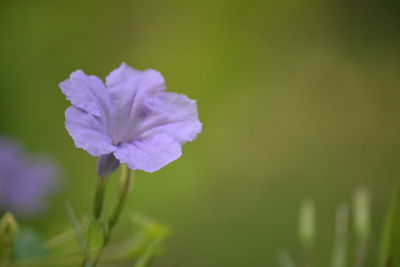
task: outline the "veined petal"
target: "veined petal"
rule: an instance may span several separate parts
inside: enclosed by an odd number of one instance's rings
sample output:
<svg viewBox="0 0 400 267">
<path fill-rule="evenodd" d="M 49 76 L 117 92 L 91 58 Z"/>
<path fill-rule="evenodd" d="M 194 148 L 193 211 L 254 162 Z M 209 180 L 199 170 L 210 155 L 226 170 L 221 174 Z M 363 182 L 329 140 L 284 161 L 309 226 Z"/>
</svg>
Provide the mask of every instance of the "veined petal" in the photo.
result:
<svg viewBox="0 0 400 267">
<path fill-rule="evenodd" d="M 86 150 L 90 154 L 94 156 L 99 156 L 113 152 L 115 149 L 110 138 L 105 133 L 104 127 L 99 119 L 81 109 L 71 106 L 66 111 L 66 120 L 65 124 L 68 131 L 70 135 L 73 139 L 77 147 Z"/>
<path fill-rule="evenodd" d="M 139 138 L 146 138 L 160 134 L 164 134 L 173 138 L 181 144 L 191 141 L 195 138 L 197 134 L 201 132 L 202 125 L 198 119 L 198 115 L 196 101 L 190 99 L 186 96 L 181 94 L 161 92 L 156 94 L 152 97 L 146 99 L 145 106 L 147 115 L 140 124 L 139 129 Z"/>
<path fill-rule="evenodd" d="M 69 79 L 67 79 L 59 84 L 59 86 L 66 97 L 73 105 L 85 111 L 90 114 L 98 116 L 102 116 L 102 111 L 106 105 L 108 96 L 104 85 L 102 81 L 98 77 L 94 76 L 86 75 L 82 70 L 77 70 L 71 74 Z"/>
<path fill-rule="evenodd" d="M 106 81 L 107 91 L 110 97 L 110 100 L 115 111 L 111 117 L 107 119 L 109 123 L 108 128 L 109 135 L 118 143 L 129 140 L 133 132 L 138 120 L 140 120 L 142 114 L 141 112 L 144 100 L 155 93 L 165 91 L 165 84 L 164 79 L 160 73 L 151 69 L 143 71 L 136 70 L 122 63 L 120 67 L 113 71 L 107 76 Z"/>
<path fill-rule="evenodd" d="M 171 162 L 177 159 L 181 156 L 181 147 L 179 143 L 172 138 L 166 135 L 157 135 L 150 138 L 138 141 L 134 141 L 130 143 L 123 143 L 114 153 L 115 157 L 122 163 L 125 163 L 131 170 L 142 170 L 148 172 L 154 172 Z"/>
<path fill-rule="evenodd" d="M 142 71 L 134 69 L 130 67 L 123 62 L 119 67 L 111 72 L 106 78 L 106 86 L 109 88 L 117 87 L 123 85 L 132 91 L 136 91 L 140 90 L 143 93 L 151 91 L 153 93 L 159 91 L 165 91 L 165 82 L 163 77 L 160 72 L 150 69 Z"/>
<path fill-rule="evenodd" d="M 114 155 L 117 162 L 125 163 L 132 169 L 139 169 L 149 172 L 155 171 L 181 156 L 181 145 L 194 139 L 201 130 L 202 126 L 198 118 L 196 102 L 183 95 L 165 92 L 166 88 L 164 79 L 160 73 L 151 69 L 143 71 L 136 70 L 122 63 L 120 67 L 110 73 L 106 79 L 105 85 L 96 76 L 88 76 L 81 71 L 74 72 L 69 79 L 60 84 L 61 89 L 73 105 L 66 111 L 66 127 L 78 148 L 82 148 L 94 156 Z"/>
</svg>

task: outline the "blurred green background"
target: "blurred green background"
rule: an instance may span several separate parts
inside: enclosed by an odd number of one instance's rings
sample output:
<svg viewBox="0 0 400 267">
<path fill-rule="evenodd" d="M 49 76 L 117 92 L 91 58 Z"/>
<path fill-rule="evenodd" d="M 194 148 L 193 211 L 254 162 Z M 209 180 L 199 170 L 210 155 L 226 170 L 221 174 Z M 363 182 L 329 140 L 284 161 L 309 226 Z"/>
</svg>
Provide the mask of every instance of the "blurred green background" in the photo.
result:
<svg viewBox="0 0 400 267">
<path fill-rule="evenodd" d="M 350 201 L 352 192 L 360 185 L 368 187 L 372 195 L 373 235 L 372 247 L 376 247 L 381 223 L 391 194 L 400 177 L 400 6 L 398 1 L 390 0 L 370 2 L 352 1 L 235 0 L 173 1 L 72 1 L 40 0 L 18 1 L 0 0 L 0 133 L 19 139 L 31 152 L 44 152 L 55 157 L 64 170 L 64 190 L 53 199 L 49 210 L 41 217 L 25 221 L 49 237 L 68 227 L 69 223 L 64 207 L 64 200 L 70 201 L 78 214 L 82 215 L 90 209 L 96 178 L 96 160 L 84 151 L 76 148 L 64 127 L 64 112 L 68 104 L 57 85 L 77 68 L 103 78 L 123 61 L 138 69 L 154 68 L 162 72 L 171 91 L 183 93 L 198 101 L 200 118 L 204 125 L 203 133 L 192 143 L 185 145 L 182 158 L 153 174 L 137 172 L 134 191 L 124 218 L 128 217 L 130 210 L 137 210 L 169 225 L 173 230 L 166 252 L 157 262 L 156 266 L 171 266 L 182 260 L 182 266 L 200 267 L 243 266 L 277 266 L 277 252 L 285 247 L 298 259 L 297 222 L 299 205 L 304 198 L 311 197 L 316 200 L 318 227 L 318 262 L 323 266 L 322 260 L 331 256 L 335 209 L 341 203 Z M 127 230 L 126 224 L 121 223 L 120 234 Z M 371 252 L 369 260 L 373 267 L 374 256 Z"/>
</svg>

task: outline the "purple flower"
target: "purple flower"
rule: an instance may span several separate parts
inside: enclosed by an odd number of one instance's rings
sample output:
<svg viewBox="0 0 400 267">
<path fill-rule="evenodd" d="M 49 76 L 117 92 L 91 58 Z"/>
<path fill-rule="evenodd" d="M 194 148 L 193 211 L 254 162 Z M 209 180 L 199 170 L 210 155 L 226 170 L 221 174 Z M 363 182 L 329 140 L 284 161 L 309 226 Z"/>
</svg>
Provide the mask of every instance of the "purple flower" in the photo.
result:
<svg viewBox="0 0 400 267">
<path fill-rule="evenodd" d="M 123 63 L 120 67 L 110 73 L 106 78 L 105 85 L 99 77 L 86 75 L 83 71 L 79 70 L 72 73 L 70 78 L 60 83 L 60 88 L 72 105 L 66 111 L 66 127 L 76 146 L 85 150 L 92 155 L 101 157 L 99 171 L 100 176 L 105 176 L 117 168 L 120 163 L 125 163 L 130 169 L 154 172 L 181 156 L 181 146 L 188 141 L 192 141 L 201 130 L 201 124 L 198 119 L 196 102 L 183 95 L 167 92 L 164 80 L 160 73 L 151 69 L 143 71 L 135 70 Z"/>
<path fill-rule="evenodd" d="M 48 196 L 58 190 L 58 183 L 57 168 L 54 163 L 47 158 L 40 156 L 28 156 L 19 145 L 5 138 L 0 138 L 0 211 L 8 211 L 22 216 L 33 215 L 43 210 Z"/>
</svg>

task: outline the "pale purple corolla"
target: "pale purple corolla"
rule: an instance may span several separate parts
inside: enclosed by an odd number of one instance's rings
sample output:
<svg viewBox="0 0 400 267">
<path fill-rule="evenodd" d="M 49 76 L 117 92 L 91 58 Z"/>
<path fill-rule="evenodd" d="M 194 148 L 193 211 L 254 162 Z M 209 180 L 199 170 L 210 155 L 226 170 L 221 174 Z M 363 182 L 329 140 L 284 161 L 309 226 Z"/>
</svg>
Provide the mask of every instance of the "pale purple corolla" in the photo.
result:
<svg viewBox="0 0 400 267">
<path fill-rule="evenodd" d="M 181 94 L 166 92 L 165 80 L 160 73 L 152 69 L 142 71 L 134 69 L 123 63 L 106 77 L 105 84 L 100 78 L 86 74 L 80 70 L 73 72 L 68 79 L 60 83 L 60 88 L 72 105 L 66 111 L 66 127 L 76 146 L 85 150 L 91 155 L 100 157 L 98 170 L 101 177 L 107 176 L 118 167 L 120 163 L 125 163 L 131 170 L 142 170 L 148 172 L 154 172 L 181 156 L 181 146 L 185 143 L 194 139 L 201 131 L 202 125 L 199 121 L 196 102 Z"/>
<path fill-rule="evenodd" d="M 29 216 L 34 215 L 40 212 L 45 208 L 48 201 L 48 197 L 58 191 L 59 187 L 59 175 L 58 168 L 54 161 L 47 157 L 38 155 L 28 155 L 20 145 L 15 142 L 0 136 L 0 212 L 9 211 L 20 216 Z"/>
</svg>

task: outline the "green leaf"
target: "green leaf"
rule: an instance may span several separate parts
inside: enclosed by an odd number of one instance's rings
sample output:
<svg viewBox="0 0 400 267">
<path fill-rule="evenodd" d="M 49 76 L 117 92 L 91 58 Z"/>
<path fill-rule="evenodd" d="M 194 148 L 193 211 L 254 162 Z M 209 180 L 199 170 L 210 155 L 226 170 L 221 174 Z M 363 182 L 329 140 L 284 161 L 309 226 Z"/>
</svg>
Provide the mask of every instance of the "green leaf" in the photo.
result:
<svg viewBox="0 0 400 267">
<path fill-rule="evenodd" d="M 36 232 L 31 229 L 27 228 L 22 228 L 17 234 L 14 238 L 13 243 L 13 257 L 18 260 L 25 259 L 32 259 L 39 258 L 47 254 L 45 249 L 44 249 L 42 240 Z"/>
<path fill-rule="evenodd" d="M 152 241 L 143 253 L 139 258 L 134 267 L 147 267 L 151 266 L 153 260 L 155 256 L 159 253 L 161 244 L 162 244 L 162 238 L 160 238 Z"/>
<path fill-rule="evenodd" d="M 136 262 L 135 267 L 150 267 L 155 257 L 161 252 L 163 247 L 163 243 L 169 234 L 169 230 L 168 227 L 155 221 L 148 218 L 143 215 L 138 214 L 134 214 L 131 218 L 132 222 L 136 227 L 136 242 L 137 246 L 133 252 L 138 259 Z"/>
<path fill-rule="evenodd" d="M 74 212 L 71 205 L 67 202 L 65 204 L 67 212 L 68 215 L 71 223 L 72 229 L 74 230 L 78 243 L 80 249 L 82 253 L 84 252 L 86 245 L 86 243 L 83 236 L 82 229 Z"/>
<path fill-rule="evenodd" d="M 169 230 L 167 226 L 138 213 L 135 213 L 130 217 L 132 232 L 129 236 L 129 239 L 125 241 L 123 246 L 118 249 L 118 251 L 110 251 L 115 259 L 115 257 L 133 260 L 135 261 L 135 267 L 145 267 L 149 266 L 155 257 L 162 252 L 165 239 L 169 236 Z"/>
<path fill-rule="evenodd" d="M 383 230 L 379 262 L 380 267 L 400 267 L 400 187 L 398 187 L 393 198 L 392 202 L 386 217 Z"/>
</svg>

